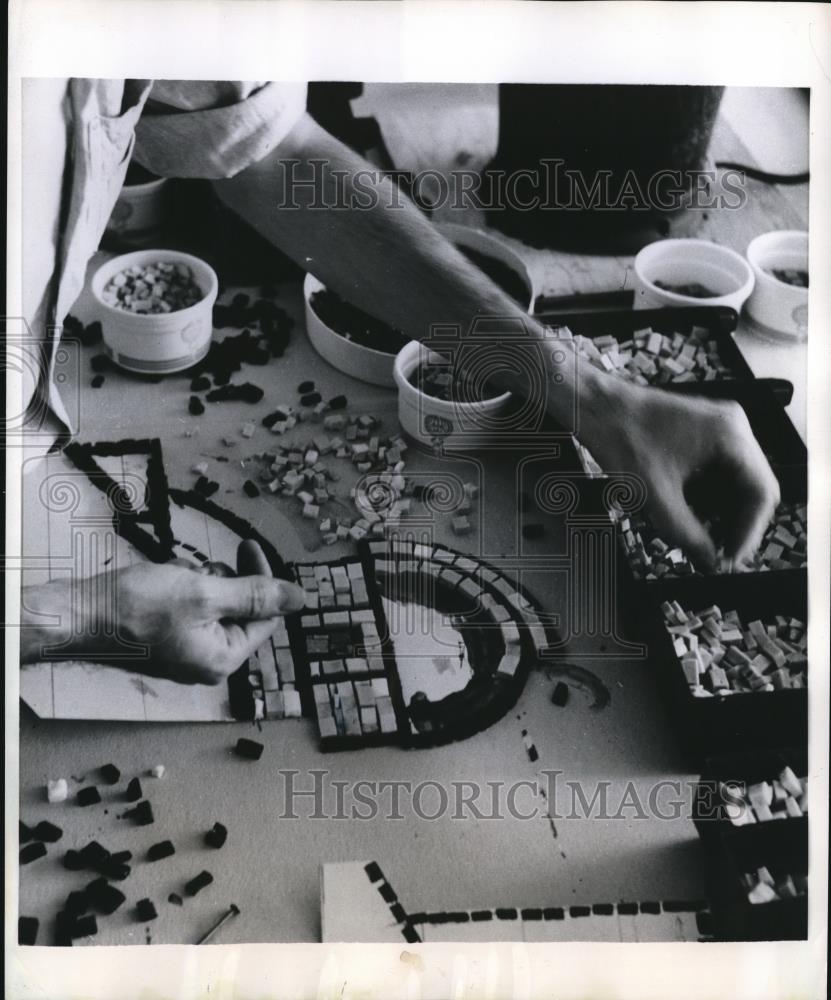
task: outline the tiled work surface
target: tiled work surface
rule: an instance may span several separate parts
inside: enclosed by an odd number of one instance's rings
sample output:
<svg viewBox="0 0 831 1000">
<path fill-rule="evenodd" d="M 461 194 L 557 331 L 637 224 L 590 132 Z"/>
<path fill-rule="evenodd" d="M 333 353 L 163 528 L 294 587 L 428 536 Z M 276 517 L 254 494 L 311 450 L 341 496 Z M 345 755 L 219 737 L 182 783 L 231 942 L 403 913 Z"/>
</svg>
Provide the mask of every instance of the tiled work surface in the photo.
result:
<svg viewBox="0 0 831 1000">
<path fill-rule="evenodd" d="M 264 722 L 260 733 L 250 724 L 176 724 L 39 721 L 24 707 L 21 722 L 21 816 L 31 824 L 48 817 L 65 830 L 44 857 L 21 869 L 21 913 L 40 917 L 45 928 L 79 877 L 61 867 L 61 853 L 96 838 L 110 850 L 134 852 L 133 873 L 124 884 L 127 904 L 100 922 L 96 943 L 140 943 L 149 935 L 156 942 L 193 942 L 232 901 L 243 911 L 222 930 L 223 942 L 320 940 L 318 865 L 370 856 L 395 874 L 396 887 L 415 912 L 488 907 L 507 899 L 523 906 L 586 905 L 613 899 L 699 899 L 703 892 L 703 857 L 690 820 L 646 818 L 620 806 L 626 793 L 646 802 L 659 780 L 687 782 L 649 667 L 623 639 L 624 623 L 609 637 L 599 638 L 570 616 L 568 535 L 557 507 L 530 515 L 518 509 L 517 490 L 547 477 L 556 480 L 558 442 L 543 439 L 536 448 L 472 456 L 436 457 L 409 447 L 406 472 L 418 482 L 476 483 L 470 535 L 457 536 L 446 514 L 433 512 L 426 526 L 431 546 L 470 553 L 522 590 L 566 640 L 567 657 L 530 674 L 517 704 L 499 722 L 465 740 L 425 750 L 381 746 L 321 754 L 318 727 L 310 718 Z M 296 499 L 245 495 L 243 484 L 252 474 L 249 458 L 277 441 L 258 418 L 294 396 L 297 384 L 312 376 L 324 398 L 346 392 L 353 412 L 375 414 L 388 435 L 396 430 L 394 392 L 351 382 L 316 358 L 298 325 L 284 358 L 242 373 L 267 393 L 258 408 L 235 402 L 210 405 L 199 419 L 187 414 L 188 382 L 153 384 L 110 373 L 99 390 L 88 390 L 90 348 L 80 352 L 81 437 L 88 441 L 159 436 L 170 487 L 189 488 L 197 478 L 192 465 L 205 460 L 220 489 L 212 499 L 241 516 L 298 566 L 356 558 L 353 538 L 324 546 L 317 523 L 301 516 Z M 145 787 L 156 813 L 154 827 L 137 827 L 116 817 L 124 811 L 119 789 L 105 791 L 99 806 L 47 805 L 44 790 L 47 779 L 80 777 L 111 760 L 128 779 L 158 762 L 167 765 L 166 777 Z M 296 799 L 291 793 L 320 786 L 325 812 L 337 812 L 337 781 L 354 788 L 358 780 L 404 784 L 399 819 L 386 820 L 392 793 L 378 794 L 378 816 L 360 819 L 362 808 L 330 821 L 314 819 L 315 796 Z M 509 789 L 516 787 L 518 811 L 534 818 L 479 819 L 471 809 L 424 819 L 436 811 L 436 781 L 451 794 L 462 786 L 488 792 L 495 781 L 501 812 Z M 569 802 L 551 804 L 520 782 L 537 782 L 548 791 L 552 774 L 580 782 L 589 800 L 602 785 L 612 819 L 570 819 Z M 202 869 L 212 870 L 214 882 L 182 908 L 166 900 Z M 231 751 L 238 737 L 248 733 L 266 746 L 260 762 L 243 761 Z M 206 858 L 202 835 L 219 820 L 229 827 L 228 844 Z M 147 847 L 164 838 L 175 842 L 177 854 L 155 865 L 140 862 Z M 152 924 L 136 924 L 131 906 L 144 896 L 153 899 L 160 914 Z M 551 704 L 552 690 L 567 668 L 572 697 L 564 708 Z M 278 299 L 297 320 L 300 314 L 298 289 L 285 288 Z M 188 544 L 214 558 L 211 534 L 205 526 Z M 540 537 L 523 537 L 523 525 L 529 516 L 545 528 Z M 351 511 L 349 476 L 335 487 Z M 42 533 L 30 530 L 33 548 L 51 549 Z M 251 420 L 257 424 L 252 439 L 240 433 Z M 413 791 L 421 786 L 423 801 L 414 803 Z"/>
</svg>

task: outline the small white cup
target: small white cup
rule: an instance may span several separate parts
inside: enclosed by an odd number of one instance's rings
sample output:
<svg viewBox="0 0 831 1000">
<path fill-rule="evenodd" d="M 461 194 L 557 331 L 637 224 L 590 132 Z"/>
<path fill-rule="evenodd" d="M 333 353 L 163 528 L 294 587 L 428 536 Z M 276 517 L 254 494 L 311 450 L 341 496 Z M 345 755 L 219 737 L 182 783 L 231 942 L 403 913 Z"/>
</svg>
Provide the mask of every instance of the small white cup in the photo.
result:
<svg viewBox="0 0 831 1000">
<path fill-rule="evenodd" d="M 778 279 L 770 272 L 774 269 L 795 269 L 808 271 L 808 233 L 804 231 L 773 231 L 755 238 L 747 247 L 747 258 L 756 278 L 755 288 L 747 303 L 747 313 L 754 322 L 764 330 L 797 340 L 803 340 L 807 337 L 808 321 L 808 288 L 791 285 Z"/>
<path fill-rule="evenodd" d="M 212 309 L 218 293 L 218 280 L 215 272 L 207 263 L 196 257 L 182 252 L 158 249 L 138 251 L 113 258 L 101 266 L 93 275 L 90 286 L 95 305 L 96 316 L 101 322 L 105 350 L 115 363 L 128 370 L 146 374 L 162 374 L 185 370 L 201 360 L 210 348 L 213 325 Z M 187 265 L 203 294 L 202 300 L 187 308 L 161 314 L 140 314 L 113 307 L 103 300 L 103 290 L 114 276 L 132 266 L 143 266 L 161 262 Z"/>
<path fill-rule="evenodd" d="M 410 382 L 410 378 L 422 362 L 442 362 L 441 357 L 416 341 L 412 341 L 401 350 L 395 359 L 394 376 L 398 391 L 398 415 L 401 426 L 411 438 L 431 446 L 440 441 L 445 450 L 473 450 L 487 445 L 493 421 L 502 415 L 512 400 L 509 392 L 475 403 L 442 400 L 423 393 Z"/>
<path fill-rule="evenodd" d="M 634 260 L 635 290 L 634 309 L 703 306 L 728 306 L 739 312 L 753 290 L 754 274 L 746 260 L 735 251 L 706 240 L 689 239 L 668 239 L 649 244 L 638 253 Z M 672 290 L 658 287 L 656 281 L 675 286 L 699 284 L 713 292 L 712 296 L 701 297 L 682 294 Z"/>
<path fill-rule="evenodd" d="M 157 178 L 138 184 L 124 185 L 113 208 L 107 227 L 108 233 L 135 244 L 151 240 L 165 221 L 168 178 Z"/>
</svg>

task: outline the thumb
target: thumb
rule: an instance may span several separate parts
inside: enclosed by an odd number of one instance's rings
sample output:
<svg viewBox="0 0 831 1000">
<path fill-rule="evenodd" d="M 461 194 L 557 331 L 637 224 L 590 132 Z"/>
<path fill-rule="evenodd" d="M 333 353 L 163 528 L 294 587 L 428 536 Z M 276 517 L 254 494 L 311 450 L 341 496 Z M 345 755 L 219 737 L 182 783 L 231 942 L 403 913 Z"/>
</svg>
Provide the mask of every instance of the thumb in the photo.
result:
<svg viewBox="0 0 831 1000">
<path fill-rule="evenodd" d="M 692 561 L 701 569 L 715 570 L 717 558 L 715 545 L 707 529 L 691 508 L 681 492 L 674 502 L 667 503 L 661 493 L 650 504 L 652 522 L 659 535 L 681 547 Z"/>
<path fill-rule="evenodd" d="M 259 575 L 231 578 L 207 577 L 205 583 L 210 607 L 217 616 L 244 619 L 264 619 L 288 614 L 302 610 L 305 604 L 305 596 L 303 590 L 295 584 Z"/>
</svg>

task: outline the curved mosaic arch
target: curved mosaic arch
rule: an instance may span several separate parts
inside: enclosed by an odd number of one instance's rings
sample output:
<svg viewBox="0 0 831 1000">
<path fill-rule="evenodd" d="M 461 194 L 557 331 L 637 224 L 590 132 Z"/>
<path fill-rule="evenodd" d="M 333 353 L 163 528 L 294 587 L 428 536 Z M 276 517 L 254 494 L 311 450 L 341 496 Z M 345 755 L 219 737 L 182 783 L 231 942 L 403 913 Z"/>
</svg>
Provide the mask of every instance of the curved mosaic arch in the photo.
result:
<svg viewBox="0 0 831 1000">
<path fill-rule="evenodd" d="M 242 518 L 199 493 L 169 488 L 158 439 L 69 446 L 67 456 L 109 500 L 114 530 L 146 558 L 159 562 L 184 555 L 199 563 L 232 562 L 237 543 L 245 537 L 259 541 L 276 577 L 296 580 L 308 594 L 306 612 L 290 617 L 229 681 L 223 701 L 225 717 L 251 721 L 299 717 L 314 718 L 324 751 L 386 744 L 424 748 L 470 737 L 501 719 L 517 701 L 530 666 L 556 638 L 549 636 L 528 594 L 489 564 L 447 547 L 416 540 L 400 529 L 390 539 L 359 542 L 353 555 L 325 562 L 286 563 L 272 543 Z M 127 493 L 112 462 L 124 456 L 146 457 L 146 490 Z M 199 527 L 194 512 L 211 523 L 211 531 Z"/>
</svg>

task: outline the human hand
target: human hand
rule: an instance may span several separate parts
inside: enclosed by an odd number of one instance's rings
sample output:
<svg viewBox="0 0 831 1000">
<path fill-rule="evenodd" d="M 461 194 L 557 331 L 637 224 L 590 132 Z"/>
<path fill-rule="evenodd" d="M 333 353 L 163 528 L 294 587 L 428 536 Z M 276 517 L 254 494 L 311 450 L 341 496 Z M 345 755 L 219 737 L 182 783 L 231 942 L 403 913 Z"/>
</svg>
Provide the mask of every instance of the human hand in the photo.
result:
<svg viewBox="0 0 831 1000">
<path fill-rule="evenodd" d="M 581 408 L 580 441 L 589 449 L 606 472 L 631 472 L 641 478 L 646 490 L 645 510 L 659 535 L 685 549 L 694 562 L 713 570 L 721 557 L 729 567 L 746 562 L 758 548 L 780 498 L 778 483 L 751 429 L 744 410 L 735 401 L 676 395 L 659 389 L 642 387 L 597 373 L 587 405 Z M 717 525 L 720 553 L 708 523 Z"/>
<path fill-rule="evenodd" d="M 62 658 L 85 658 L 188 684 L 217 684 L 239 667 L 272 633 L 282 615 L 302 610 L 304 603 L 303 591 L 294 584 L 273 579 L 266 558 L 255 541 L 244 541 L 237 549 L 237 577 L 221 575 L 214 570 L 201 571 L 179 559 L 167 564 L 142 563 L 98 577 L 101 586 L 85 588 L 87 594 L 95 592 L 113 597 L 114 628 L 102 628 L 102 609 L 106 599 L 81 616 L 77 633 L 64 642 Z M 77 598 L 48 584 L 39 594 L 28 594 L 28 606 L 40 605 L 40 613 L 57 613 L 62 620 L 78 619 Z M 125 642 L 145 646 L 145 657 L 125 656 L 130 651 Z"/>
</svg>

